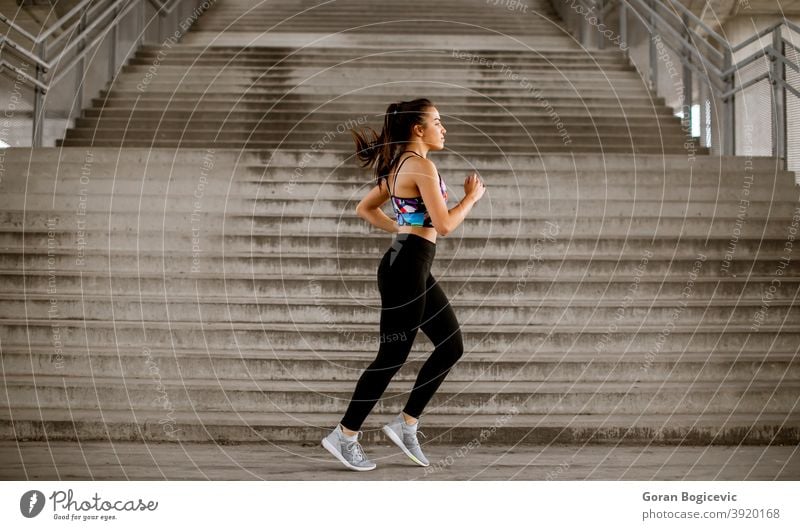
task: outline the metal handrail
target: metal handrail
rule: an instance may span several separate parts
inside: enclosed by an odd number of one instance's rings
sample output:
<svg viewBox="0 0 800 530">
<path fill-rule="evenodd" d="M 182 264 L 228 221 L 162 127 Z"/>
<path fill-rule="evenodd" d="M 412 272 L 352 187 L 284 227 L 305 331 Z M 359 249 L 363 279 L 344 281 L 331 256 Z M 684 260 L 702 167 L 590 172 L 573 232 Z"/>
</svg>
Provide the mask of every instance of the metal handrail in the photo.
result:
<svg viewBox="0 0 800 530">
<path fill-rule="evenodd" d="M 690 49 L 697 49 L 693 44 L 700 43 L 708 50 L 721 62 L 724 58 L 724 54 L 715 48 L 707 41 L 701 38 L 696 41 L 694 39 L 690 43 L 681 33 L 687 31 L 681 20 L 681 32 L 677 29 L 646 3 L 642 0 L 612 0 L 608 3 L 612 5 L 617 5 L 621 2 L 628 4 L 632 9 L 631 1 L 635 2 L 645 11 L 659 21 L 662 21 L 666 28 L 675 33 L 678 39 L 683 40 L 682 44 L 691 44 Z M 701 51 L 697 50 L 699 56 Z M 643 22 L 647 25 L 650 26 L 647 22 Z M 657 29 L 653 27 L 652 29 Z"/>
<path fill-rule="evenodd" d="M 0 35 L 0 46 L 4 47 L 7 46 L 20 55 L 22 55 L 28 60 L 46 71 L 49 70 L 49 63 L 48 63 L 40 58 L 32 52 L 26 49 L 21 47 L 15 42 L 6 36 Z"/>
<path fill-rule="evenodd" d="M 38 44 L 46 40 L 53 32 L 57 30 L 76 14 L 84 9 L 86 5 L 90 4 L 95 0 L 82 0 L 64 15 L 55 21 L 44 31 L 37 36 L 33 35 L 17 24 L 7 19 L 8 18 L 0 14 L 0 21 L 6 24 L 17 32 L 22 34 L 34 44 Z"/>
<path fill-rule="evenodd" d="M 65 55 L 75 47 L 81 45 L 91 31 L 101 24 L 106 17 L 114 12 L 121 4 L 128 3 L 114 18 L 107 28 L 109 30 L 119 24 L 121 18 L 133 8 L 139 0 L 110 0 L 114 2 L 107 6 L 104 12 L 97 17 L 93 16 L 93 12 L 102 8 L 103 4 L 96 4 L 87 8 L 87 15 L 94 20 L 78 34 L 72 36 L 72 40 L 62 49 L 56 57 L 49 61 L 24 48 L 8 36 L 0 35 L 0 45 L 7 46 L 12 50 L 38 66 L 46 73 L 62 60 Z M 168 16 L 183 0 L 172 0 L 168 8 L 157 0 L 147 0 L 154 6 L 161 17 Z M 44 42 L 43 36 L 35 37 L 0 14 L 0 22 L 6 23 L 17 31 L 21 31 L 35 43 L 40 44 Z M 76 20 L 60 35 L 56 36 L 51 45 L 60 41 L 66 35 L 72 35 L 76 26 L 80 24 L 80 20 Z M 74 13 L 78 7 L 91 3 L 94 0 L 85 0 L 53 24 L 63 25 Z M 106 35 L 102 34 L 92 41 L 90 45 L 85 47 L 90 48 Z M 15 69 L 6 60 L 0 60 L 0 64 L 8 68 Z M 55 30 L 56 26 L 51 26 L 50 30 L 41 34 L 48 36 Z M 22 73 L 24 77 L 33 84 L 36 80 Z M 78 58 L 82 58 L 89 51 L 83 51 Z M 56 81 L 50 81 L 47 86 L 53 85 Z M 60 75 L 59 79 L 69 71 L 67 70 Z"/>
<path fill-rule="evenodd" d="M 791 29 L 799 33 L 800 33 L 800 27 L 789 20 L 785 19 L 774 23 L 741 43 L 740 43 L 730 49 L 734 52 L 738 51 L 753 42 L 772 32 L 776 29 L 782 26 L 786 26 Z"/>
<path fill-rule="evenodd" d="M 186 0 L 102 0 L 82 0 L 39 35 L 34 35 L 1 14 L 0 21 L 32 43 L 32 49 L 21 45 L 9 36 L 7 31 L 0 35 L 0 49 L 9 51 L 32 65 L 35 72 L 31 74 L 0 56 L 0 73 L 13 73 L 15 78 L 34 89 L 33 134 L 32 146 L 41 146 L 41 130 L 40 116 L 43 105 L 42 96 L 83 62 L 88 53 L 107 36 L 109 31 L 114 32 L 112 51 L 109 55 L 109 71 L 116 69 L 116 54 L 117 30 L 125 16 L 136 7 L 142 8 L 147 3 L 152 5 L 160 18 L 165 18 Z M 61 47 L 61 42 L 67 38 L 71 39 Z M 82 87 L 79 83 L 76 91 L 80 93 Z M 74 53 L 66 63 L 64 58 Z M 49 79 L 45 79 L 45 73 L 51 73 Z M 53 36 L 58 30 L 63 30 L 59 35 Z M 58 72 L 53 71 L 57 66 Z"/>
<path fill-rule="evenodd" d="M 74 21 L 70 27 L 60 35 L 55 37 L 53 42 L 48 43 L 48 50 L 54 44 L 59 42 L 65 36 L 72 36 L 72 40 L 62 49 L 56 57 L 49 61 L 47 59 L 25 49 L 8 37 L 0 37 L 1 41 L 8 44 L 14 52 L 25 54 L 25 58 L 34 62 L 46 72 L 50 70 L 61 61 L 64 55 L 83 42 L 91 31 L 101 24 L 108 15 L 113 13 L 121 4 L 128 3 L 124 11 L 126 13 L 136 6 L 136 0 L 106 0 L 112 2 L 100 16 L 93 16 L 93 12 L 103 7 L 103 3 L 88 8 L 86 16 L 92 18 L 93 22 L 84 28 L 84 30 L 76 35 L 73 35 L 75 27 L 80 24 L 80 20 Z M 120 22 L 116 16 L 112 24 L 107 25 L 109 31 Z M 45 40 L 37 39 L 39 45 L 44 44 Z"/>
<path fill-rule="evenodd" d="M 712 63 L 707 63 L 707 58 L 700 54 L 696 47 L 691 45 L 695 43 L 687 39 L 668 25 L 667 27 L 673 34 L 678 41 L 679 46 L 674 46 L 667 40 L 662 41 L 682 59 L 687 59 L 686 52 L 696 52 L 693 56 L 700 60 L 703 66 L 710 67 L 712 71 L 721 81 L 725 80 L 741 69 L 764 55 L 769 56 L 771 60 L 777 60 L 795 70 L 800 72 L 800 66 L 785 57 L 782 53 L 771 46 L 766 46 L 738 62 L 720 70 Z M 800 31 L 800 28 L 789 21 L 780 21 L 733 47 L 726 43 L 726 48 L 732 52 L 739 51 L 749 44 L 761 38 L 784 25 Z M 636 2 L 649 14 L 657 14 L 641 0 L 612 0 L 614 5 L 624 3 L 633 8 L 632 2 Z M 641 22 L 650 30 L 660 29 L 649 24 L 645 19 Z M 676 0 L 663 0 L 672 3 Z M 746 87 L 739 87 L 735 92 Z M 631 9 L 636 14 L 636 9 Z M 784 38 L 782 41 L 788 43 Z"/>
<path fill-rule="evenodd" d="M 600 36 L 599 47 L 603 47 L 605 38 L 600 27 L 605 25 L 605 18 L 616 8 L 619 17 L 618 40 L 627 44 L 627 27 L 629 14 L 650 36 L 649 67 L 650 85 L 657 91 L 660 66 L 656 64 L 656 40 L 672 51 L 683 69 L 682 78 L 683 82 L 682 105 L 692 107 L 693 91 L 693 78 L 697 79 L 710 90 L 710 94 L 720 98 L 723 104 L 723 114 L 714 119 L 715 124 L 722 117 L 726 126 L 720 127 L 723 153 L 734 154 L 735 114 L 734 99 L 738 93 L 765 80 L 771 85 L 772 105 L 770 109 L 774 136 L 773 153 L 786 162 L 786 125 L 783 113 L 786 95 L 790 93 L 800 98 L 800 87 L 791 86 L 784 71 L 790 69 L 800 73 L 800 67 L 784 50 L 790 49 L 800 52 L 800 47 L 786 39 L 781 30 L 785 27 L 800 34 L 800 25 L 785 19 L 774 22 L 735 46 L 706 24 L 678 0 L 598 0 L 598 4 L 592 5 L 584 0 L 552 0 L 571 32 L 576 33 L 582 45 Z M 742 82 L 736 73 L 759 60 L 769 61 L 768 71 Z M 734 54 L 770 34 L 771 43 L 734 62 Z M 583 35 L 592 26 L 597 26 L 597 34 L 587 42 Z M 691 128 L 691 117 L 684 112 L 684 117 Z M 628 47 L 620 46 L 627 55 Z M 571 3 L 572 14 L 566 7 Z"/>
<path fill-rule="evenodd" d="M 167 9 L 166 5 L 170 2 L 162 2 L 159 0 L 148 0 L 151 5 L 155 8 L 157 12 L 161 13 L 162 11 L 165 15 L 169 14 L 174 10 L 181 0 L 171 0 L 171 3 Z"/>
<path fill-rule="evenodd" d="M 0 22 L 5 24 L 18 33 L 22 34 L 25 37 L 35 43 L 38 37 L 30 33 L 26 30 L 9 19 L 4 15 L 0 14 Z"/>
<path fill-rule="evenodd" d="M 48 44 L 48 49 L 54 48 L 59 44 L 61 40 L 72 36 L 75 29 L 81 22 L 81 19 L 91 19 L 95 21 L 96 17 L 95 13 L 103 7 L 103 3 L 98 3 L 86 9 L 88 10 L 69 25 L 71 26 L 66 28 L 49 43 Z"/>
<path fill-rule="evenodd" d="M 728 41 L 707 25 L 698 17 L 687 8 L 678 0 L 664 0 L 671 4 L 675 8 L 701 28 L 710 36 L 714 38 L 722 47 L 730 47 Z"/>
<path fill-rule="evenodd" d="M 85 40 L 92 30 L 98 26 L 105 23 L 105 19 L 110 15 L 115 15 L 108 25 L 105 32 L 100 32 L 99 37 L 104 38 L 107 31 L 119 24 L 121 18 L 136 6 L 136 2 L 128 0 L 113 0 L 99 16 L 92 17 L 91 14 L 87 16 L 94 20 L 86 26 L 83 31 L 78 34 L 78 36 L 71 39 L 51 62 L 51 66 L 54 64 L 60 64 L 61 60 L 74 48 L 79 45 L 84 45 Z M 129 3 L 123 10 L 117 13 L 119 6 L 125 3 Z M 97 36 L 92 42 L 92 45 L 99 40 Z M 80 25 L 80 20 L 75 20 L 76 25 Z M 82 53 L 86 53 L 86 51 L 91 45 L 86 47 Z"/>
<path fill-rule="evenodd" d="M 642 18 L 637 10 L 633 8 L 631 2 L 636 2 L 646 13 L 650 15 L 657 21 L 662 21 L 666 29 L 670 31 L 675 38 L 683 45 L 683 50 L 693 51 L 697 59 L 706 66 L 712 68 L 715 74 L 721 77 L 722 71 L 713 62 L 707 63 L 709 59 L 702 54 L 696 46 L 693 46 L 694 42 L 689 41 L 666 20 L 642 0 L 619 0 L 619 2 L 623 2 L 632 8 L 632 13 L 640 19 L 643 25 L 654 31 L 658 28 Z M 724 55 L 712 47 L 710 50 L 715 53 L 718 59 L 723 61 Z M 701 39 L 700 41 L 710 47 L 710 44 Z M 616 0 L 611 5 L 617 5 Z"/>
<path fill-rule="evenodd" d="M 107 31 L 99 34 L 79 53 L 74 56 L 64 67 L 59 69 L 59 73 L 49 82 L 51 86 L 57 84 L 63 77 L 69 73 L 72 69 L 84 56 L 90 50 L 99 42 L 106 37 Z M 132 2 L 117 13 L 112 20 L 113 24 L 109 28 L 116 25 L 136 6 L 136 2 Z M 56 62 L 61 60 L 62 57 L 67 53 L 68 49 L 82 42 L 83 39 L 75 39 L 69 46 L 64 48 L 59 54 Z M 98 18 L 96 22 L 97 24 L 103 18 Z M 92 26 L 87 26 L 87 30 L 91 27 Z"/>
</svg>

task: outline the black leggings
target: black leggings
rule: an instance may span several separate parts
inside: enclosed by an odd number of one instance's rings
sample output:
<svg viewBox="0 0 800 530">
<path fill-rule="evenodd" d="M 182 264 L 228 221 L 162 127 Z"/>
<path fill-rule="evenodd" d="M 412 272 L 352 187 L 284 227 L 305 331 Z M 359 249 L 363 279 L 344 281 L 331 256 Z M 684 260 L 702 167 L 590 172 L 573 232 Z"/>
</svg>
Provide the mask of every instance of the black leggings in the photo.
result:
<svg viewBox="0 0 800 530">
<path fill-rule="evenodd" d="M 433 342 L 435 349 L 421 368 L 403 412 L 417 419 L 452 367 L 463 354 L 463 343 L 460 328 L 454 312 L 445 294 L 430 272 L 437 245 L 413 233 L 398 233 L 392 245 L 382 257 L 377 275 L 382 304 L 380 319 L 380 345 L 376 359 L 368 366 L 359 379 L 346 412 L 340 424 L 353 431 L 359 431 L 363 422 L 387 387 L 390 381 L 406 361 L 419 328 Z"/>
</svg>

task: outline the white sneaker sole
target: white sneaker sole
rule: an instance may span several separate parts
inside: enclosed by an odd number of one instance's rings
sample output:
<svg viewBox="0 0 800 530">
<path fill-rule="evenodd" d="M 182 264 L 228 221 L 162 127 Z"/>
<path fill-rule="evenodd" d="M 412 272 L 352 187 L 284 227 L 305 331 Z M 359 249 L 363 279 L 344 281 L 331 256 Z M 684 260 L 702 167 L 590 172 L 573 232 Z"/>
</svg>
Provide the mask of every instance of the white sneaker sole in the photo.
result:
<svg viewBox="0 0 800 530">
<path fill-rule="evenodd" d="M 382 430 L 390 439 L 394 443 L 413 461 L 419 465 L 424 467 L 428 467 L 429 465 L 421 461 L 410 452 L 406 447 L 402 441 L 392 429 L 387 425 L 382 426 Z"/>
<path fill-rule="evenodd" d="M 347 467 L 352 470 L 359 471 L 367 471 L 375 469 L 376 465 L 374 464 L 370 467 L 360 467 L 354 466 L 348 462 L 334 446 L 329 442 L 327 438 L 322 438 L 322 446 L 334 456 L 342 463 Z"/>
</svg>

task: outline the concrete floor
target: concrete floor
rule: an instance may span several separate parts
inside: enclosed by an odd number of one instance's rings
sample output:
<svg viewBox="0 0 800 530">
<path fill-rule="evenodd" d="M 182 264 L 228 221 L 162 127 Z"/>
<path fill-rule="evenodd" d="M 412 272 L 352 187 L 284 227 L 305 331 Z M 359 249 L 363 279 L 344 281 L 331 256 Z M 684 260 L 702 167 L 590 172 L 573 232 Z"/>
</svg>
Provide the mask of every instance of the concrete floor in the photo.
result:
<svg viewBox="0 0 800 530">
<path fill-rule="evenodd" d="M 94 442 L 80 444 L 71 442 L 5 442 L 0 443 L 0 479 L 5 480 L 273 480 L 634 480 L 800 480 L 800 451 L 797 446 L 667 446 L 561 445 L 508 447 L 485 445 L 468 449 L 459 446 L 433 445 L 425 450 L 432 466 L 426 468 L 416 466 L 392 445 L 364 445 L 367 456 L 379 466 L 370 472 L 354 472 L 346 469 L 318 444 L 244 444 L 240 445 Z"/>
</svg>

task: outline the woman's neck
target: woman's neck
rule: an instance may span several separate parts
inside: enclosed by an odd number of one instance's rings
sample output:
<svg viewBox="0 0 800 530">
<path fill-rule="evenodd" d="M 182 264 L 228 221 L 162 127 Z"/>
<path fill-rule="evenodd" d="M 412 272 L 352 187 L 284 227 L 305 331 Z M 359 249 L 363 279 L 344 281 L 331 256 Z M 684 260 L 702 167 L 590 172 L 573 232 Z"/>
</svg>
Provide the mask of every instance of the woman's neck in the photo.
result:
<svg viewBox="0 0 800 530">
<path fill-rule="evenodd" d="M 421 142 L 412 142 L 407 144 L 403 147 L 402 151 L 413 151 L 423 157 L 427 159 L 427 154 L 429 150 L 425 144 Z"/>
</svg>

